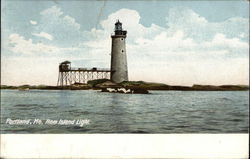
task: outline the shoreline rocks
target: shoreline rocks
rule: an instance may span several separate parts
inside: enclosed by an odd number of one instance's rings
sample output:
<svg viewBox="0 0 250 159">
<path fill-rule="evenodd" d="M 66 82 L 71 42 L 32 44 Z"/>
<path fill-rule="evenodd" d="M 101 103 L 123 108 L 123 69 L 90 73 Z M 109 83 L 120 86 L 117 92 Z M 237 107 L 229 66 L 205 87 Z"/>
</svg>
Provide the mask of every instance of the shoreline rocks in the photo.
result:
<svg viewBox="0 0 250 159">
<path fill-rule="evenodd" d="M 148 94 L 149 92 L 148 90 L 144 89 L 137 89 L 139 88 L 135 89 L 133 89 L 127 88 L 129 89 L 123 88 L 102 88 L 101 91 L 102 92 L 116 93 L 131 94 Z"/>
</svg>

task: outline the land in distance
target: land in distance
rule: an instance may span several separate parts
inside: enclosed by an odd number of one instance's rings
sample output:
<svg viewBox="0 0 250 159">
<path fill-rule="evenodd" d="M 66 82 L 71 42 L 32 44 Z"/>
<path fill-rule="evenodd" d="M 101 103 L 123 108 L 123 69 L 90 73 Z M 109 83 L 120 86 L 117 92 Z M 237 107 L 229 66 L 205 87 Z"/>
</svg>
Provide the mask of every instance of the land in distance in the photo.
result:
<svg viewBox="0 0 250 159">
<path fill-rule="evenodd" d="M 170 90 L 191 91 L 244 91 L 249 90 L 249 86 L 245 85 L 222 85 L 218 86 L 212 85 L 199 85 L 195 84 L 192 86 L 177 86 L 169 85 L 161 83 L 156 83 L 140 81 L 125 81 L 118 84 L 116 84 L 107 79 L 99 79 L 95 80 L 92 80 L 87 82 L 87 84 L 79 83 L 75 83 L 69 86 L 62 87 L 58 86 L 37 85 L 29 85 L 13 86 L 1 85 L 1 89 L 16 89 L 23 90 L 32 89 L 53 90 L 59 90 L 63 89 L 72 90 L 90 90 L 88 89 L 101 90 L 107 88 L 123 88 L 137 90 L 135 89 L 154 90 Z"/>
</svg>

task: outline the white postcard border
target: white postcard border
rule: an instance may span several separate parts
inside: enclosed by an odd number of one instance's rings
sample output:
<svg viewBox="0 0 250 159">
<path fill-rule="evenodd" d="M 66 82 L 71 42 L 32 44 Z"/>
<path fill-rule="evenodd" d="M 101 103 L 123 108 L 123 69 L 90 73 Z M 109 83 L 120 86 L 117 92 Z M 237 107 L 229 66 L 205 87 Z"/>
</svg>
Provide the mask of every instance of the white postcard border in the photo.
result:
<svg viewBox="0 0 250 159">
<path fill-rule="evenodd" d="M 1 157 L 4 158 L 77 158 L 214 158 L 218 159 L 223 158 L 248 158 L 249 134 L 28 134 L 1 134 Z"/>
</svg>

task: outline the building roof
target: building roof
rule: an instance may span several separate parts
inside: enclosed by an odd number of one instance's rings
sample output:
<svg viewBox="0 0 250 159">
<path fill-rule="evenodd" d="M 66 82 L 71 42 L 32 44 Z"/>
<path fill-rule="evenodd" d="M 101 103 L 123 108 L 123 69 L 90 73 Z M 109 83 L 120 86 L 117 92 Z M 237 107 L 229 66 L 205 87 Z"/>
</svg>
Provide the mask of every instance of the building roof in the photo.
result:
<svg viewBox="0 0 250 159">
<path fill-rule="evenodd" d="M 118 20 L 115 24 L 115 25 L 120 24 L 122 24 L 119 20 L 118 18 Z"/>
<path fill-rule="evenodd" d="M 59 63 L 61 64 L 70 64 L 72 62 L 68 61 L 64 61 L 64 62 Z"/>
</svg>

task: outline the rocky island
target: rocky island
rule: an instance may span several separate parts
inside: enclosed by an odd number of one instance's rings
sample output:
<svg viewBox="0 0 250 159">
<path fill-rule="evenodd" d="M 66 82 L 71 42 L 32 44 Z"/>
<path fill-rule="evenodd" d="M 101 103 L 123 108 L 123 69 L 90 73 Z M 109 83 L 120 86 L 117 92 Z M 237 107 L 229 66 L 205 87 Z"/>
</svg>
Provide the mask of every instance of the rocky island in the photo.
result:
<svg viewBox="0 0 250 159">
<path fill-rule="evenodd" d="M 29 85 L 13 86 L 1 85 L 1 89 L 10 89 L 27 90 L 32 89 L 53 90 L 60 90 L 64 89 L 69 90 L 90 90 L 88 89 L 100 90 L 103 92 L 124 93 L 140 93 L 145 94 L 149 93 L 148 90 L 163 90 L 168 91 L 172 90 L 179 91 L 245 91 L 249 90 L 249 86 L 245 85 L 222 85 L 218 86 L 212 85 L 198 85 L 196 84 L 192 86 L 177 86 L 169 85 L 161 83 L 156 83 L 140 81 L 125 81 L 117 84 L 107 79 L 99 79 L 95 80 L 92 80 L 87 82 L 87 84 L 79 83 L 75 83 L 69 86 L 59 87 L 61 86 L 57 86 L 37 85 L 39 86 Z"/>
</svg>

